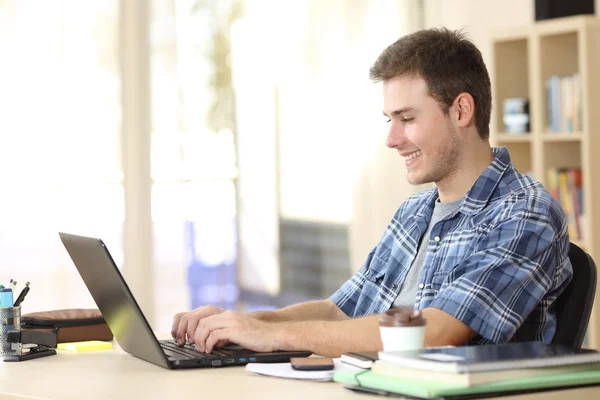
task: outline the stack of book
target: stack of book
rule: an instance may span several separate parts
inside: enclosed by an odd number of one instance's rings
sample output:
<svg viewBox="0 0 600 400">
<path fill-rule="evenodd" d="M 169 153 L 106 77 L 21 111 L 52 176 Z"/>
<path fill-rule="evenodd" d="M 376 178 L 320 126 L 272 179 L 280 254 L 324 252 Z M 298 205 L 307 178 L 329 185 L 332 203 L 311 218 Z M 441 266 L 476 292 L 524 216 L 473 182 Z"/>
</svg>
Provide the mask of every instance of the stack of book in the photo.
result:
<svg viewBox="0 0 600 400">
<path fill-rule="evenodd" d="M 557 75 L 550 76 L 547 80 L 546 83 L 547 125 L 549 131 L 553 133 L 567 133 L 578 132 L 583 129 L 582 104 L 582 91 L 581 78 L 579 74 L 561 76 Z"/>
<path fill-rule="evenodd" d="M 567 217 L 569 237 L 582 241 L 586 237 L 583 227 L 584 216 L 583 199 L 584 195 L 582 183 L 583 180 L 581 168 L 564 168 L 562 169 L 552 168 L 547 169 L 547 189 L 551 194 L 561 205 Z"/>
<path fill-rule="evenodd" d="M 429 348 L 419 353 L 403 352 L 379 352 L 379 359 L 374 361 L 370 370 L 341 372 L 334 375 L 334 381 L 377 391 L 382 394 L 393 393 L 422 398 L 452 397 L 462 395 L 519 393 L 524 392 L 547 390 L 586 385 L 600 385 L 600 353 L 594 350 L 584 349 L 574 349 L 560 345 L 545 344 L 540 342 L 517 343 L 493 345 Z"/>
</svg>

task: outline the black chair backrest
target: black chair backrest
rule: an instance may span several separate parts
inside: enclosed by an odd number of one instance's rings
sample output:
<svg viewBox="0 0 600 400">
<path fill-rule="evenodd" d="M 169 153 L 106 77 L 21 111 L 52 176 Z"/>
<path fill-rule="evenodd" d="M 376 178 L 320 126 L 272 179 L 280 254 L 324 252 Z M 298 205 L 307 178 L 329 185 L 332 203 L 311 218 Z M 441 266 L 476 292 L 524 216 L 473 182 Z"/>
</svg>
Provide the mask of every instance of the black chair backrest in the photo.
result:
<svg viewBox="0 0 600 400">
<path fill-rule="evenodd" d="M 571 281 L 562 294 L 557 298 L 555 311 L 557 319 L 557 329 L 554 338 L 552 342 L 567 345 L 576 348 L 580 348 L 583 342 L 587 329 L 596 291 L 597 275 L 596 266 L 592 258 L 584 251 L 575 244 L 571 243 L 568 255 L 573 268 L 573 276 Z"/>
</svg>

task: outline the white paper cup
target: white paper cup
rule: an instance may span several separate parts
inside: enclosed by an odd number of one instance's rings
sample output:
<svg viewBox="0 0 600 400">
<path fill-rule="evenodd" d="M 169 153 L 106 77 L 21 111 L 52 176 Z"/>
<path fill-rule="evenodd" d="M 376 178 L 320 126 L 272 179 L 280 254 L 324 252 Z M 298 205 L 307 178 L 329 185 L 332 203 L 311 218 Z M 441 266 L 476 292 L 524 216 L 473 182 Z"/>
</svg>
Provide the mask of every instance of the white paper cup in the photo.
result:
<svg viewBox="0 0 600 400">
<path fill-rule="evenodd" d="M 383 351 L 403 351 L 418 350 L 422 349 L 424 344 L 425 330 L 426 326 L 414 326 L 410 327 L 390 326 L 380 326 L 380 333 L 383 346 Z"/>
<path fill-rule="evenodd" d="M 421 311 L 410 308 L 393 308 L 383 313 L 379 321 L 380 327 L 380 334 L 383 347 L 383 351 L 406 351 L 421 350 L 424 346 L 424 341 L 426 325 L 426 321 L 423 317 Z"/>
</svg>

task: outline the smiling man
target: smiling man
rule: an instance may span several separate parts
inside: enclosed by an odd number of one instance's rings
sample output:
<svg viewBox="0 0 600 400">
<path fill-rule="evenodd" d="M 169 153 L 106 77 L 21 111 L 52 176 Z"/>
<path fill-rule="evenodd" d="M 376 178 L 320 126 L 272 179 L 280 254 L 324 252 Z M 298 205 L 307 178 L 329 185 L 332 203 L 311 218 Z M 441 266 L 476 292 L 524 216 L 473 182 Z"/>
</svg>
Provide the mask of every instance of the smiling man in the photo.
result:
<svg viewBox="0 0 600 400">
<path fill-rule="evenodd" d="M 288 350 L 309 350 L 318 354 L 336 356 L 346 351 L 373 351 L 382 349 L 378 328 L 379 315 L 394 306 L 421 309 L 427 321 L 425 346 L 453 345 L 531 340 L 550 342 L 557 330 L 553 303 L 571 279 L 572 269 L 567 255 L 569 244 L 566 219 L 560 206 L 539 183 L 515 169 L 505 148 L 492 148 L 489 143 L 491 100 L 490 79 L 479 50 L 460 33 L 442 29 L 430 29 L 405 36 L 384 50 L 370 70 L 371 79 L 383 82 L 384 114 L 388 119 L 389 129 L 386 146 L 397 151 L 406 164 L 408 181 L 413 184 L 435 183 L 436 188 L 413 195 L 401 204 L 380 241 L 368 256 L 362 268 L 328 299 L 298 304 L 278 310 L 246 314 L 206 306 L 174 316 L 172 334 L 181 345 L 187 340 L 204 352 L 232 341 L 257 351 Z"/>
</svg>

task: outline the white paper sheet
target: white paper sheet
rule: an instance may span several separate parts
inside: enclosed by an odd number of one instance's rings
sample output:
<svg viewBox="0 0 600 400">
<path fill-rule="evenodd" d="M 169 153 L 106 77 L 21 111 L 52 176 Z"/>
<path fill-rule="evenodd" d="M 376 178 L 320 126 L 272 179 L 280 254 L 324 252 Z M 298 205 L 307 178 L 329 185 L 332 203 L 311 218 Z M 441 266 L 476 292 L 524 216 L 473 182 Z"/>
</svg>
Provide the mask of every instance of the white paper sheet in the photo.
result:
<svg viewBox="0 0 600 400">
<path fill-rule="evenodd" d="M 256 374 L 283 378 L 318 381 L 333 381 L 333 374 L 339 371 L 352 370 L 361 370 L 360 368 L 350 365 L 341 362 L 341 358 L 334 358 L 334 369 L 325 371 L 297 371 L 292 368 L 289 362 L 285 363 L 250 363 L 246 365 L 245 369 L 250 372 Z"/>
</svg>

